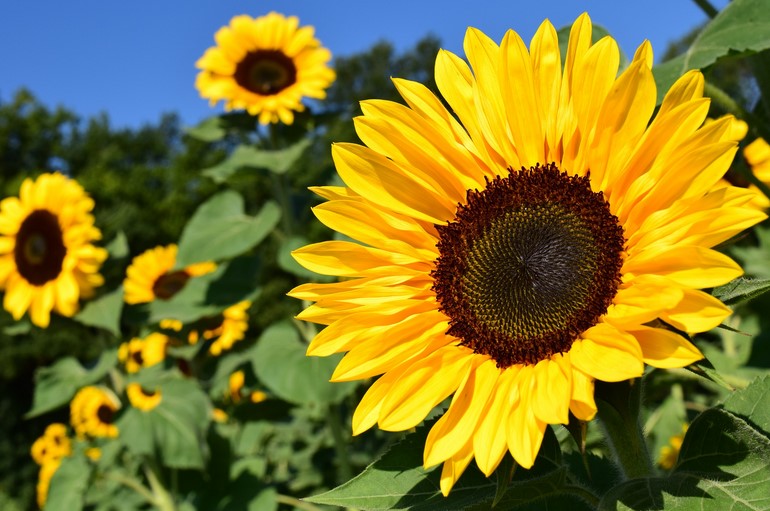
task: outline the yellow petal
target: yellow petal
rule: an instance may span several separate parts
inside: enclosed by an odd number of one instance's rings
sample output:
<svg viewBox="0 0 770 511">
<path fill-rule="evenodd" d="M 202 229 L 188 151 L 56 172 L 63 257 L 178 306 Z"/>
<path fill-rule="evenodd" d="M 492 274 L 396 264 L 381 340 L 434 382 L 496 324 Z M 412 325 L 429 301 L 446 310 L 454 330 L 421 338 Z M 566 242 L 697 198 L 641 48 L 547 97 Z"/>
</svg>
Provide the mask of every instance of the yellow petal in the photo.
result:
<svg viewBox="0 0 770 511">
<path fill-rule="evenodd" d="M 591 377 L 601 380 L 611 382 L 620 381 L 641 376 L 644 369 L 641 350 L 638 343 L 634 337 L 605 323 L 600 323 L 584 332 L 583 339 L 579 339 L 574 342 L 569 353 L 572 364 L 579 370 Z"/>
<path fill-rule="evenodd" d="M 638 341 L 643 353 L 644 362 L 654 367 L 663 368 L 678 368 L 687 366 L 703 358 L 702 354 L 695 346 L 682 336 L 668 330 L 657 328 L 646 328 L 630 332 Z"/>
<path fill-rule="evenodd" d="M 480 419 L 473 436 L 473 449 L 475 453 L 476 462 L 481 471 L 487 476 L 491 475 L 503 458 L 507 448 L 505 430 L 510 410 L 508 404 L 510 395 L 509 388 L 519 370 L 508 368 L 501 373 L 488 400 L 486 409 L 482 413 Z"/>
<path fill-rule="evenodd" d="M 540 421 L 551 424 L 566 424 L 569 419 L 569 406 L 572 385 L 571 381 L 572 371 L 568 358 L 560 354 L 556 354 L 549 359 L 543 360 L 537 363 L 534 368 L 533 384 L 531 403 L 534 414 Z"/>
<path fill-rule="evenodd" d="M 446 461 L 443 466 L 440 481 L 440 486 L 442 493 L 446 498 L 453 486 L 465 470 L 473 458 L 473 449 L 472 444 L 469 440 L 451 459 Z"/>
<path fill-rule="evenodd" d="M 662 275 L 682 286 L 692 288 L 706 288 L 718 286 L 727 283 L 741 275 L 743 271 L 740 266 L 727 256 L 708 248 L 695 246 L 669 246 L 665 247 L 654 247 L 636 254 L 625 261 L 621 272 L 626 273 Z"/>
<path fill-rule="evenodd" d="M 592 420 L 597 412 L 597 408 L 594 397 L 594 379 L 587 376 L 579 370 L 573 369 L 572 376 L 572 392 L 570 406 L 570 410 L 574 416 L 580 420 L 587 421 Z"/>
<path fill-rule="evenodd" d="M 683 299 L 674 307 L 664 312 L 660 317 L 676 328 L 689 333 L 704 332 L 716 327 L 731 314 L 731 310 L 716 298 L 702 291 L 696 290 L 684 290 Z"/>
</svg>

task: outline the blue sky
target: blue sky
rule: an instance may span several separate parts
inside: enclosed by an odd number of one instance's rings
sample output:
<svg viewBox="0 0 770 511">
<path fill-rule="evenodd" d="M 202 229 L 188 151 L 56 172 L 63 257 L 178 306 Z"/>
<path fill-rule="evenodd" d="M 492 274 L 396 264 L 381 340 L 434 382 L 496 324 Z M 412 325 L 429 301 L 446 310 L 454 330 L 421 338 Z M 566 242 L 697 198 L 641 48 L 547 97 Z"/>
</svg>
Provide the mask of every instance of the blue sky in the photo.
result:
<svg viewBox="0 0 770 511">
<path fill-rule="evenodd" d="M 29 0 L 4 3 L 0 25 L 0 101 L 7 102 L 19 87 L 27 87 L 47 106 L 63 105 L 84 117 L 107 111 L 114 127 L 135 127 L 157 121 L 162 111 L 177 111 L 186 125 L 192 125 L 222 108 L 211 109 L 193 87 L 196 72 L 194 62 L 213 41 L 213 33 L 237 14 L 261 15 L 272 10 L 299 16 L 301 23 L 315 25 L 318 39 L 336 55 L 343 56 L 363 51 L 379 40 L 390 40 L 399 52 L 407 49 L 429 32 L 439 37 L 446 49 L 461 54 L 463 34 L 468 26 L 476 26 L 499 42 L 506 29 L 514 28 L 527 42 L 543 19 L 549 18 L 557 28 L 572 22 L 580 13 L 587 10 L 594 22 L 607 28 L 628 55 L 646 38 L 651 40 L 657 55 L 662 54 L 668 42 L 679 37 L 707 18 L 691 0 L 594 0 L 581 2 L 570 0 L 450 0 L 438 1 L 416 0 L 357 1 L 349 0 L 134 0 L 130 2 L 86 0 L 64 2 Z M 728 0 L 714 1 L 715 6 L 724 7 Z"/>
</svg>

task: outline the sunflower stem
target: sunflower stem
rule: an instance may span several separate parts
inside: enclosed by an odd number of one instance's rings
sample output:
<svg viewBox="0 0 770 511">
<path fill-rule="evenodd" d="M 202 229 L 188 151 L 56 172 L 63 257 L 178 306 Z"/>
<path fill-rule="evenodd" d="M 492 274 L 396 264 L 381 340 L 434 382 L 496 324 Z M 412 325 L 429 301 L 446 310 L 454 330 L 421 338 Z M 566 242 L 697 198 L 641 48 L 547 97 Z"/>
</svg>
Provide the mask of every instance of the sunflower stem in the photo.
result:
<svg viewBox="0 0 770 511">
<path fill-rule="evenodd" d="M 608 442 L 617 461 L 627 479 L 649 476 L 653 474 L 653 464 L 642 431 L 639 417 L 642 382 L 640 378 L 616 383 L 596 382 L 596 399 L 598 411 L 598 416 L 607 436 Z"/>
<path fill-rule="evenodd" d="M 176 511 L 176 506 L 173 497 L 161 482 L 153 468 L 147 463 L 145 463 L 144 468 L 145 474 L 152 490 L 152 492 L 155 498 L 155 506 L 161 511 Z"/>
<path fill-rule="evenodd" d="M 328 422 L 334 441 L 335 452 L 339 463 L 339 477 L 342 482 L 350 480 L 353 476 L 353 472 L 352 467 L 348 458 L 347 449 L 347 442 L 340 417 L 340 411 L 338 406 L 334 405 L 329 405 L 329 409 L 327 414 Z"/>
<path fill-rule="evenodd" d="M 309 511 L 322 511 L 320 508 L 308 502 L 303 501 L 291 496 L 280 494 L 276 494 L 276 502 L 279 503 L 287 504 L 295 508 L 304 510 Z"/>
<path fill-rule="evenodd" d="M 274 195 L 282 209 L 281 222 L 283 233 L 287 238 L 293 235 L 294 229 L 293 214 L 291 204 L 291 198 L 284 174 L 277 174 L 270 171 L 270 177 L 272 184 Z M 275 124 L 271 123 L 268 127 L 268 142 L 267 140 L 268 149 L 274 151 L 278 149 L 278 132 Z"/>
<path fill-rule="evenodd" d="M 710 18 L 714 18 L 719 12 L 708 0 L 693 0 L 696 5 L 701 8 L 706 15 Z"/>
</svg>

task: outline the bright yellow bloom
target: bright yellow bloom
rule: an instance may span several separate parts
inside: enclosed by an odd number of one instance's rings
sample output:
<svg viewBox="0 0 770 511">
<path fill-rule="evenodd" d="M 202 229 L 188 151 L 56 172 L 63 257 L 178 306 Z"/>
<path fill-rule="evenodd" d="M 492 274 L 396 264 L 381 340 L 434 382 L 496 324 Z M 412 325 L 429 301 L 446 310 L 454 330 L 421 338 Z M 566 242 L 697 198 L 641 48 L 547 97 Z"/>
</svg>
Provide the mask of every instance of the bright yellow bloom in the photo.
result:
<svg viewBox="0 0 770 511">
<path fill-rule="evenodd" d="M 148 392 L 143 389 L 141 385 L 137 383 L 131 383 L 127 385 L 126 392 L 130 403 L 134 407 L 143 411 L 148 411 L 153 409 L 161 403 L 162 397 L 160 390 Z"/>
<path fill-rule="evenodd" d="M 243 339 L 248 328 L 248 310 L 251 305 L 251 301 L 242 301 L 225 309 L 220 315 L 209 318 L 205 318 L 199 322 L 200 326 L 191 329 L 188 335 L 188 343 L 195 344 L 202 338 L 207 341 L 212 341 L 208 352 L 214 356 L 219 356 L 223 351 L 227 351 L 237 342 Z M 177 320 L 166 319 L 160 322 L 160 327 L 178 332 L 182 330 L 184 324 Z"/>
<path fill-rule="evenodd" d="M 399 79 L 393 80 L 406 105 L 378 100 L 362 102 L 363 116 L 355 119 L 357 134 L 365 145 L 335 144 L 332 149 L 336 168 L 346 187 L 320 187 L 315 191 L 329 201 L 313 209 L 320 222 L 356 241 L 329 241 L 295 250 L 294 258 L 309 270 L 344 278 L 338 283 L 300 285 L 289 294 L 314 303 L 297 317 L 327 326 L 310 343 L 307 353 L 316 357 L 347 351 L 331 378 L 337 382 L 380 376 L 364 396 L 353 416 L 354 435 L 377 424 L 384 430 L 401 431 L 416 427 L 435 406 L 454 394 L 450 406 L 429 433 L 423 454 L 426 468 L 442 463 L 441 490 L 446 495 L 472 459 L 489 476 L 508 451 L 522 468 L 532 467 L 548 424 L 567 424 L 570 413 L 584 422 L 595 417 L 594 380 L 614 382 L 642 376 L 645 364 L 661 368 L 683 367 L 703 357 L 686 338 L 654 321 L 659 318 L 683 332 L 702 332 L 718 326 L 731 310 L 702 289 L 725 284 L 743 273 L 736 262 L 710 248 L 765 218 L 763 213 L 744 206 L 755 194 L 737 187 L 716 187 L 738 149 L 727 118 L 704 125 L 709 106 L 701 73 L 689 71 L 672 86 L 654 118 L 657 92 L 651 69 L 653 57 L 649 42 L 641 44 L 629 66 L 618 76 L 620 51 L 610 36 L 592 44 L 590 18 L 582 14 L 572 27 L 563 64 L 555 28 L 546 20 L 528 46 L 511 30 L 498 45 L 477 29 L 468 29 L 463 47 L 470 63 L 444 50 L 436 60 L 436 83 L 451 111 L 422 84 Z"/>
<path fill-rule="evenodd" d="M 212 411 L 212 419 L 216 422 L 220 423 L 224 423 L 227 422 L 228 418 L 228 414 L 223 410 L 219 408 L 214 408 Z"/>
<path fill-rule="evenodd" d="M 274 11 L 256 19 L 246 15 L 233 17 L 229 26 L 223 27 L 215 34 L 216 46 L 209 48 L 196 63 L 196 67 L 201 70 L 196 79 L 195 85 L 202 97 L 209 99 L 212 106 L 220 100 L 224 100 L 225 110 L 243 109 L 256 116 L 261 124 L 281 122 L 288 125 L 293 123 L 295 111 L 304 111 L 303 98 L 325 99 L 325 89 L 335 80 L 335 72 L 327 66 L 332 54 L 314 36 L 314 26 L 299 26 L 299 19 L 294 16 L 286 17 Z"/>
<path fill-rule="evenodd" d="M 116 396 L 109 390 L 95 386 L 88 386 L 79 390 L 70 403 L 70 420 L 78 438 L 93 437 L 118 437 L 118 429 L 113 423 L 115 415 L 120 407 L 120 403 Z"/>
<path fill-rule="evenodd" d="M 172 271 L 176 263 L 178 245 L 172 244 L 164 247 L 159 246 L 144 252 L 133 259 L 127 270 L 127 276 L 124 282 L 125 301 L 129 304 L 147 303 L 158 299 L 167 300 L 183 289 L 190 278 L 210 273 L 216 269 L 216 264 L 212 262 L 195 263 L 180 270 Z"/>
<path fill-rule="evenodd" d="M 245 375 L 242 370 L 238 370 L 230 375 L 229 380 L 229 384 L 228 389 L 229 391 L 228 396 L 232 401 L 236 403 L 241 400 L 241 393 L 244 386 L 245 380 Z"/>
<path fill-rule="evenodd" d="M 658 463 L 660 467 L 667 470 L 671 470 L 676 465 L 683 441 L 688 428 L 689 427 L 685 424 L 682 429 L 682 433 L 672 436 L 669 440 L 669 445 L 664 446 L 661 448 Z"/>
<path fill-rule="evenodd" d="M 134 373 L 145 367 L 150 367 L 161 362 L 165 359 L 166 349 L 170 339 L 164 334 L 153 332 L 143 339 L 139 338 L 134 338 L 127 342 L 122 343 L 119 347 L 118 352 L 118 357 L 121 362 L 125 364 L 126 371 L 129 373 Z"/>
<path fill-rule="evenodd" d="M 88 457 L 91 461 L 96 462 L 100 460 L 101 458 L 102 452 L 100 448 L 96 447 L 91 447 L 85 450 L 85 452 L 86 457 Z"/>
<path fill-rule="evenodd" d="M 250 397 L 250 401 L 253 403 L 259 403 L 264 401 L 268 399 L 269 396 L 264 391 L 256 390 L 251 392 Z"/>
<path fill-rule="evenodd" d="M 44 328 L 49 325 L 52 310 L 63 316 L 72 317 L 78 312 L 80 298 L 92 297 L 95 288 L 103 284 L 103 278 L 98 272 L 107 255 L 106 250 L 91 244 L 102 237 L 91 214 L 95 203 L 77 182 L 59 173 L 41 174 L 36 180 L 28 178 L 23 181 L 18 197 L 9 197 L 0 201 L 0 289 L 5 290 L 3 306 L 17 321 L 28 311 L 32 323 Z"/>
<path fill-rule="evenodd" d="M 48 493 L 50 485 L 50 481 L 54 474 L 61 464 L 61 458 L 46 461 L 41 467 L 39 473 L 36 489 L 38 506 L 43 509 L 47 500 Z"/>
<path fill-rule="evenodd" d="M 67 434 L 67 428 L 64 424 L 58 423 L 48 425 L 43 435 L 34 442 L 31 448 L 31 456 L 37 464 L 42 466 L 47 462 L 53 460 L 58 460 L 65 456 L 71 455 L 72 450 L 71 441 Z"/>
</svg>

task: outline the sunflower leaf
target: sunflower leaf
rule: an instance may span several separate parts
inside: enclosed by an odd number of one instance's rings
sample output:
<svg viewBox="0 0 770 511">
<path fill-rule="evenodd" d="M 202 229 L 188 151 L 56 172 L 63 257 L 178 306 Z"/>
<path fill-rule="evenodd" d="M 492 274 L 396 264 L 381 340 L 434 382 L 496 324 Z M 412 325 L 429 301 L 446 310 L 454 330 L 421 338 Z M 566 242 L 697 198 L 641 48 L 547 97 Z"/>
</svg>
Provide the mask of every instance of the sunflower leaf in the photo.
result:
<svg viewBox="0 0 770 511">
<path fill-rule="evenodd" d="M 638 509 L 667 509 L 671 507 L 687 510 L 753 510 L 770 508 L 770 493 L 766 492 L 770 484 L 770 411 L 770 377 L 765 377 L 756 380 L 748 387 L 729 396 L 722 408 L 708 409 L 695 419 L 685 435 L 677 465 L 669 477 L 638 478 L 618 485 L 605 495 L 599 506 L 599 510 Z"/>
<path fill-rule="evenodd" d="M 770 291 L 770 279 L 759 279 L 747 277 L 740 277 L 724 285 L 713 289 L 712 295 L 720 300 L 728 306 L 734 306 L 738 304 L 755 298 L 769 291 Z"/>
<path fill-rule="evenodd" d="M 439 489 L 441 468 L 425 470 L 422 466 L 422 452 L 428 432 L 437 420 L 431 420 L 406 437 L 352 480 L 326 493 L 305 499 L 313 503 L 357 508 L 365 510 L 408 510 L 413 511 L 488 510 L 496 495 L 499 486 L 496 480 L 499 475 L 487 478 L 472 463 L 459 479 L 448 496 L 444 497 Z M 552 430 L 548 428 L 535 464 L 529 471 L 518 467 L 494 510 L 530 510 L 542 509 L 580 511 L 591 508 L 572 493 L 566 485 L 566 468 L 560 465 L 561 455 L 559 444 Z"/>
<path fill-rule="evenodd" d="M 281 210 L 275 202 L 269 201 L 264 204 L 255 217 L 244 214 L 244 198 L 232 189 L 215 195 L 198 208 L 185 227 L 180 239 L 177 258 L 177 267 L 181 268 L 194 263 L 208 261 L 217 261 L 233 257 L 243 253 L 257 245 L 273 230 L 281 216 Z"/>
<path fill-rule="evenodd" d="M 160 379 L 157 387 L 146 384 L 148 390 L 159 391 L 161 395 L 161 402 L 153 409 L 144 411 L 131 407 L 126 410 L 116 424 L 120 432 L 119 439 L 129 451 L 142 455 L 157 455 L 165 466 L 175 468 L 203 468 L 204 454 L 203 448 L 205 436 L 211 414 L 211 403 L 196 383 L 187 379 Z"/>
<path fill-rule="evenodd" d="M 770 11 L 765 0 L 733 0 L 702 29 L 686 52 L 668 61 L 653 67 L 658 93 L 658 102 L 660 102 L 673 83 L 688 70 L 705 68 L 713 64 L 719 59 L 729 55 L 754 53 L 770 48 Z"/>
<path fill-rule="evenodd" d="M 52 476 L 45 506 L 46 511 L 77 511 L 83 509 L 84 498 L 92 471 L 92 467 L 83 456 L 69 456 L 62 459 L 61 464 Z"/>
<path fill-rule="evenodd" d="M 290 170 L 312 142 L 309 138 L 304 138 L 287 148 L 279 150 L 263 150 L 251 146 L 239 145 L 228 158 L 219 164 L 203 170 L 202 174 L 212 179 L 217 183 L 223 183 L 236 172 L 244 168 L 253 169 L 265 169 L 276 174 L 283 174 Z"/>
<path fill-rule="evenodd" d="M 37 416 L 60 407 L 68 402 L 80 388 L 98 382 L 114 367 L 117 361 L 117 349 L 105 350 L 96 362 L 89 368 L 84 367 L 73 357 L 67 357 L 60 360 L 51 366 L 38 369 L 35 377 L 36 381 L 32 408 L 24 417 L 29 418 Z"/>
<path fill-rule="evenodd" d="M 357 386 L 356 382 L 331 383 L 329 379 L 341 356 L 317 357 L 309 357 L 305 355 L 307 346 L 301 342 L 296 328 L 288 322 L 281 322 L 271 326 L 264 331 L 252 352 L 252 367 L 259 380 L 276 395 L 287 401 L 297 404 L 320 403 L 337 403 L 352 392 Z"/>
<path fill-rule="evenodd" d="M 195 126 L 186 128 L 185 133 L 194 138 L 206 142 L 216 142 L 224 138 L 230 130 L 238 130 L 248 132 L 253 132 L 256 121 L 254 117 L 245 112 L 232 112 L 208 118 Z"/>
<path fill-rule="evenodd" d="M 120 337 L 121 333 L 120 328 L 120 320 L 124 302 L 123 299 L 123 287 L 121 286 L 116 289 L 94 300 L 87 302 L 84 307 L 73 319 L 85 325 L 101 328 L 106 330 L 116 337 Z"/>
</svg>

